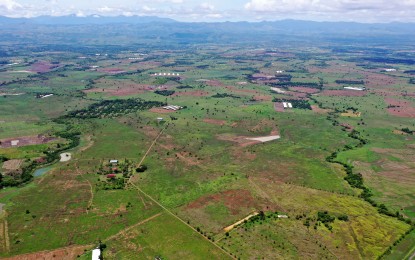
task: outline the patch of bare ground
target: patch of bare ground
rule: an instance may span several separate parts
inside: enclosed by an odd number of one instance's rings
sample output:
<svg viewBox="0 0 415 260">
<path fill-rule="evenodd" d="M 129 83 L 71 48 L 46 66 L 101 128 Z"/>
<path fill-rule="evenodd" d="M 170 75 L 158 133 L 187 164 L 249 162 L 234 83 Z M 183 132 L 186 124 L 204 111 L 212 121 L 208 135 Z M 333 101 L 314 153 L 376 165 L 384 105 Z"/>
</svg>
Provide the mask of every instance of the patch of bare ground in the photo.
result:
<svg viewBox="0 0 415 260">
<path fill-rule="evenodd" d="M 390 115 L 401 117 L 415 118 L 415 107 L 413 107 L 412 103 L 408 101 L 404 100 L 400 100 L 392 98 L 385 98 L 385 102 L 389 105 L 387 109 Z"/>
<path fill-rule="evenodd" d="M 282 102 L 274 102 L 274 110 L 278 112 L 285 112 L 285 110 Z"/>
<path fill-rule="evenodd" d="M 204 81 L 207 85 L 215 87 L 223 87 L 225 86 L 224 83 L 220 82 L 222 81 L 216 80 L 208 80 Z"/>
<path fill-rule="evenodd" d="M 93 246 L 91 245 L 81 245 L 77 246 L 72 246 L 58 249 L 54 250 L 44 251 L 33 253 L 15 256 L 14 257 L 6 258 L 4 259 L 11 260 L 49 260 L 53 259 L 66 260 L 72 260 L 77 258 L 78 256 L 83 254 L 85 250 L 89 249 Z"/>
<path fill-rule="evenodd" d="M 273 97 L 269 95 L 254 95 L 253 98 L 255 101 L 272 101 L 273 99 Z"/>
<path fill-rule="evenodd" d="M 35 136 L 28 136 L 11 138 L 3 139 L 0 140 L 0 148 L 19 147 L 32 145 L 43 144 L 51 142 L 57 140 L 57 138 L 41 135 L 37 135 Z"/>
<path fill-rule="evenodd" d="M 173 110 L 169 110 L 162 108 L 152 108 L 148 111 L 155 113 L 162 114 L 167 114 L 174 113 L 177 112 Z"/>
<path fill-rule="evenodd" d="M 202 121 L 206 123 L 207 123 L 221 126 L 226 124 L 226 121 L 225 120 L 221 120 L 206 118 Z"/>
<path fill-rule="evenodd" d="M 179 152 L 175 154 L 176 158 L 181 160 L 182 161 L 187 165 L 192 166 L 200 165 L 201 163 L 196 157 L 192 157 L 190 153 L 188 152 Z"/>
<path fill-rule="evenodd" d="M 320 90 L 319 89 L 303 87 L 290 87 L 289 89 L 295 92 L 300 92 L 310 94 L 312 94 L 320 92 Z"/>
<path fill-rule="evenodd" d="M 48 62 L 40 61 L 41 62 L 37 62 L 31 65 L 31 67 L 29 70 L 30 72 L 43 73 L 48 72 L 54 69 L 59 67 L 60 66 L 56 64 L 52 64 Z"/>
<path fill-rule="evenodd" d="M 372 72 L 363 72 L 363 74 L 365 78 L 365 82 L 367 87 L 376 89 L 379 88 L 383 88 L 397 84 L 397 79 L 388 75 Z"/>
<path fill-rule="evenodd" d="M 320 107 L 316 105 L 313 105 L 311 106 L 312 110 L 313 111 L 319 114 L 326 114 L 330 112 L 332 112 L 332 110 L 330 109 L 326 109 L 320 108 Z"/>
<path fill-rule="evenodd" d="M 241 208 L 255 208 L 257 205 L 254 198 L 251 193 L 247 190 L 228 190 L 223 192 L 210 195 L 204 196 L 188 204 L 186 208 L 193 209 L 202 208 L 213 202 L 223 202 L 224 204 L 230 211 L 234 215 L 239 213 Z"/>
</svg>

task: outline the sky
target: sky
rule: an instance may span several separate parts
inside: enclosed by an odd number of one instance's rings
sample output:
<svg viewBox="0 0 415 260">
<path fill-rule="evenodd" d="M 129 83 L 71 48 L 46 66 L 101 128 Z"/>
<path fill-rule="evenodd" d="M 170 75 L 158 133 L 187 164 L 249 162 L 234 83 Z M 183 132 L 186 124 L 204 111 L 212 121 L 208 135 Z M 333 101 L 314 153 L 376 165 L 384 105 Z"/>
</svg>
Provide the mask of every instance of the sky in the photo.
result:
<svg viewBox="0 0 415 260">
<path fill-rule="evenodd" d="M 11 17 L 33 17 L 43 15 L 61 16 L 68 15 L 86 16 L 90 15 L 113 16 L 121 15 L 130 16 L 134 15 L 147 16 L 156 16 L 170 18 L 181 21 L 196 22 L 201 21 L 205 22 L 226 21 L 261 21 L 265 20 L 272 21 L 286 19 L 295 19 L 321 21 L 349 21 L 370 23 L 375 22 L 415 22 L 415 0 L 306 0 L 234 0 L 230 1 L 220 0 L 98 0 L 75 0 L 0 0 L 0 15 Z"/>
</svg>

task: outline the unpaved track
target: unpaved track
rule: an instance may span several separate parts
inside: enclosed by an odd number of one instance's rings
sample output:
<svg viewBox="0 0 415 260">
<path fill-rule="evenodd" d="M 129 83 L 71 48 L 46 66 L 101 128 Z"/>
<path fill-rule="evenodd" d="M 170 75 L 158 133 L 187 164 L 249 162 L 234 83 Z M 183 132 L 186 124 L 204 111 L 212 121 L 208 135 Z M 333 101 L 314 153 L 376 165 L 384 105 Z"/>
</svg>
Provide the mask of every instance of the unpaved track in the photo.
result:
<svg viewBox="0 0 415 260">
<path fill-rule="evenodd" d="M 119 236 L 123 235 L 132 229 L 156 218 L 163 214 L 164 213 L 159 213 L 157 214 L 152 216 L 144 220 L 126 228 L 123 230 L 122 230 L 116 234 L 109 237 L 104 240 L 104 242 L 110 241 L 111 240 Z"/>
</svg>

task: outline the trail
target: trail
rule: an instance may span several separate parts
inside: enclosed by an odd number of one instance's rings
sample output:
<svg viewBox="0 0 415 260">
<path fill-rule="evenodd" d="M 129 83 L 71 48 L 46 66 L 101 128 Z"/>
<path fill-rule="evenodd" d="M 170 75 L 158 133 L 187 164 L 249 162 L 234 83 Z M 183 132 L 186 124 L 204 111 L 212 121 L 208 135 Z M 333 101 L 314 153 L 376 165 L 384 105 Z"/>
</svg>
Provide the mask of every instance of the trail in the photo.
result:
<svg viewBox="0 0 415 260">
<path fill-rule="evenodd" d="M 94 196 L 93 187 L 91 183 L 88 179 L 83 176 L 83 175 L 79 170 L 78 164 L 76 163 L 75 162 L 75 167 L 78 175 L 79 175 L 85 180 L 86 180 L 90 188 L 90 192 L 91 196 L 88 202 L 88 205 L 86 211 L 88 215 L 90 209 L 91 209 L 93 202 Z"/>
<path fill-rule="evenodd" d="M 104 240 L 106 242 L 111 240 L 117 237 L 126 233 L 132 229 L 143 224 L 156 218 L 163 214 L 164 213 L 158 213 L 144 220 L 126 228 L 122 230 L 116 234 L 109 237 Z"/>
<path fill-rule="evenodd" d="M 14 257 L 4 258 L 5 259 L 12 260 L 33 259 L 55 259 L 55 255 L 59 252 L 64 251 L 70 252 L 78 249 L 83 250 L 93 247 L 95 245 L 75 245 L 71 246 L 70 246 L 49 250 L 41 251 L 30 253 L 13 256 Z M 63 257 L 65 258 L 59 258 L 62 259 L 70 259 L 67 257 Z"/>
<path fill-rule="evenodd" d="M 178 220 L 191 229 L 202 237 L 207 241 L 208 241 L 221 251 L 233 259 L 237 259 L 235 257 L 231 256 L 228 252 L 223 249 L 218 245 L 214 242 L 210 240 L 201 234 L 194 228 L 186 222 L 172 212 L 161 204 L 156 200 L 142 190 L 136 185 L 133 183 L 130 184 L 135 187 L 138 191 L 145 195 L 145 196 L 151 200 L 169 214 Z"/>
<path fill-rule="evenodd" d="M 10 245 L 8 231 L 8 224 L 6 219 L 7 215 L 5 214 L 4 218 L 5 218 L 0 225 L 0 238 L 2 243 L 3 251 L 4 252 L 10 252 Z"/>
<path fill-rule="evenodd" d="M 157 141 L 164 131 L 169 125 L 170 124 L 166 124 L 166 126 L 162 129 L 158 135 L 154 140 L 151 145 L 146 152 L 138 165 L 138 167 L 140 167 L 150 152 L 153 147 L 156 143 Z"/>
</svg>

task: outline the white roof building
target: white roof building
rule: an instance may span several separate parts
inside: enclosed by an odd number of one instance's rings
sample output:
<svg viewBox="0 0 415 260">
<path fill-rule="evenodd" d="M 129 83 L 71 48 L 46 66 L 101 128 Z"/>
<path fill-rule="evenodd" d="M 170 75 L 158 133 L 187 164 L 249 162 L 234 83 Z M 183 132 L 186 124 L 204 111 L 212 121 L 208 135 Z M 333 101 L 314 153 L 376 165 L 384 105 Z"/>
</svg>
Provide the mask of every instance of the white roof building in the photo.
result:
<svg viewBox="0 0 415 260">
<path fill-rule="evenodd" d="M 100 260 L 101 252 L 102 251 L 98 248 L 97 248 L 93 250 L 92 253 L 92 260 Z"/>
</svg>

